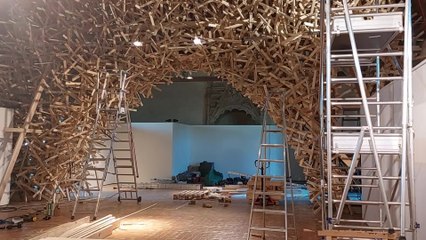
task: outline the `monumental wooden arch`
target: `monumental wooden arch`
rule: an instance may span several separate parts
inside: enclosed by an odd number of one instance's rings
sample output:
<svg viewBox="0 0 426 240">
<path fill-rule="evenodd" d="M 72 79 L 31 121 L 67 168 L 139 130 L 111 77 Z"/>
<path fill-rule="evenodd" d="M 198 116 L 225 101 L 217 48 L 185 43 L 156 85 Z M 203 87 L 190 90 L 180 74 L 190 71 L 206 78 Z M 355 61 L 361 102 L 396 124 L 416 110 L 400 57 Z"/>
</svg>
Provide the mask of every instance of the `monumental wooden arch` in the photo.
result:
<svg viewBox="0 0 426 240">
<path fill-rule="evenodd" d="M 29 132 L 13 175 L 14 182 L 32 195 L 49 199 L 55 190 L 65 194 L 79 175 L 91 141 L 89 134 L 93 121 L 95 101 L 93 93 L 98 75 L 110 74 L 112 88 L 118 81 L 118 71 L 125 70 L 130 81 L 128 99 L 131 106 L 138 107 L 144 98 L 152 97 L 152 90 L 163 84 L 172 84 L 171 79 L 185 71 L 201 71 L 222 78 L 257 105 L 264 105 L 265 87 L 270 91 L 283 91 L 286 95 L 287 132 L 289 145 L 295 150 L 295 155 L 306 176 L 312 202 L 319 208 L 320 177 L 319 130 L 318 104 L 319 84 L 320 41 L 318 33 L 319 1 L 297 0 L 237 0 L 233 1 L 213 0 L 182 1 L 178 0 L 125 0 L 121 1 L 57 0 L 31 1 L 20 0 L 12 3 L 2 16 L 0 27 L 0 65 L 1 105 L 16 108 L 16 126 L 21 125 L 32 98 L 31 94 L 41 81 L 45 81 L 47 85 L 30 127 L 36 131 Z M 270 114 L 277 123 L 281 123 L 279 99 L 273 99 Z"/>
</svg>

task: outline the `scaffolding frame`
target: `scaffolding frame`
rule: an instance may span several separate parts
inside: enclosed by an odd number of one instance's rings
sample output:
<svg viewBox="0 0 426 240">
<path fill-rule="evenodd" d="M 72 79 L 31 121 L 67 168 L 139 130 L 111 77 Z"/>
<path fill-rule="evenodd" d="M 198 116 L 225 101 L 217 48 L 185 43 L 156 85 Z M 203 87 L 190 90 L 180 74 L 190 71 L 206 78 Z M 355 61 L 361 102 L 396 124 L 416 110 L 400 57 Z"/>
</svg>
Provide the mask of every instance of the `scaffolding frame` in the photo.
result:
<svg viewBox="0 0 426 240">
<path fill-rule="evenodd" d="M 358 6 L 350 6 L 347 0 L 326 0 L 321 2 L 321 41 L 325 46 L 321 56 L 320 99 L 321 129 L 321 141 L 323 162 L 322 167 L 322 188 L 323 228 L 332 231 L 336 229 L 357 230 L 387 231 L 391 234 L 398 230 L 399 239 L 406 239 L 407 232 L 413 232 L 412 237 L 416 240 L 416 227 L 414 181 L 412 112 L 412 63 L 411 0 L 396 4 L 378 4 Z M 364 213 L 376 205 L 378 210 L 377 219 L 359 219 L 343 216 L 344 209 L 353 205 L 361 205 Z M 358 106 L 363 112 L 355 117 L 361 118 L 361 126 L 346 126 L 341 123 L 346 114 L 338 114 L 348 106 Z M 399 99 L 395 95 L 392 100 L 382 98 L 380 92 L 381 86 L 394 81 L 400 81 L 402 85 L 402 93 Z M 399 123 L 381 125 L 386 114 L 393 113 L 397 107 L 401 108 L 402 115 Z M 382 71 L 382 62 L 389 57 L 393 63 L 393 69 L 401 75 L 391 76 Z M 393 51 L 389 45 L 403 31 L 403 51 Z M 363 193 L 362 200 L 349 200 L 350 189 L 355 187 L 361 188 Z M 350 163 L 342 173 L 335 169 L 341 169 L 339 159 L 344 154 L 351 156 Z M 358 93 L 348 97 L 339 96 L 339 89 L 347 89 L 354 86 Z M 388 168 L 398 168 L 398 173 L 389 173 Z M 343 71 L 345 76 L 336 76 L 338 71 Z M 375 88 L 375 95 L 366 90 Z M 343 190 L 334 190 L 339 187 L 343 186 Z M 385 160 L 395 162 L 391 164 Z"/>
</svg>

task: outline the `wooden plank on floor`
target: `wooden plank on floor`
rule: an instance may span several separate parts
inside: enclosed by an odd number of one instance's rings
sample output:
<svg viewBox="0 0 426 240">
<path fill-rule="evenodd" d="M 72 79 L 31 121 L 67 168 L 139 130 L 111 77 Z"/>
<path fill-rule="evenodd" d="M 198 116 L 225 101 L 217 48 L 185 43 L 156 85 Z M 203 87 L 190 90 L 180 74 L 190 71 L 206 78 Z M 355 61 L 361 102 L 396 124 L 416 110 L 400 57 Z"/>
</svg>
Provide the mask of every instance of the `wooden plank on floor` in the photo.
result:
<svg viewBox="0 0 426 240">
<path fill-rule="evenodd" d="M 44 231 L 44 233 L 40 235 L 30 239 L 31 240 L 39 240 L 44 239 L 50 237 L 55 237 L 59 236 L 65 232 L 69 230 L 77 227 L 83 224 L 88 223 L 90 222 L 90 218 L 91 217 L 87 216 L 86 217 L 79 219 L 75 221 L 66 223 L 50 229 L 46 231 Z"/>
<path fill-rule="evenodd" d="M 323 231 L 318 231 L 318 236 L 321 236 L 326 237 L 327 240 L 332 239 L 336 237 L 362 238 L 371 239 L 395 240 L 396 240 L 397 236 L 397 233 L 393 233 L 374 231 L 365 231 L 343 230 L 321 230 Z"/>
</svg>

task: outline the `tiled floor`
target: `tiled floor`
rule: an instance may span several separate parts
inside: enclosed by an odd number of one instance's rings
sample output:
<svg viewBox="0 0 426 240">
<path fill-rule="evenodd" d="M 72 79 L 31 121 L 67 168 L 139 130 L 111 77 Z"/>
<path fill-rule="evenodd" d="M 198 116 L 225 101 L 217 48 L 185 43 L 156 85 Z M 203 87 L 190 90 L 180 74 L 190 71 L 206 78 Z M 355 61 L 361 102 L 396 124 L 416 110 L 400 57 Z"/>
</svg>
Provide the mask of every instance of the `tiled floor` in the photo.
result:
<svg viewBox="0 0 426 240">
<path fill-rule="evenodd" d="M 202 240 L 233 240 L 246 239 L 250 207 L 246 200 L 244 195 L 233 196 L 232 202 L 227 208 L 215 201 L 209 200 L 196 201 L 196 205 L 188 205 L 188 201 L 180 200 L 172 200 L 172 194 L 177 191 L 167 190 L 142 190 L 143 202 L 139 205 L 133 202 L 117 203 L 115 197 L 105 200 L 101 205 L 99 217 L 110 213 L 117 217 L 123 216 L 153 204 L 158 203 L 154 207 L 122 220 L 120 227 L 115 230 L 109 239 L 142 239 L 156 240 L 181 239 L 189 240 L 193 239 Z M 22 229 L 0 230 L 0 239 L 27 239 L 38 234 L 43 230 L 69 221 L 71 204 L 63 204 L 55 217 L 47 222 L 43 220 L 32 223 L 26 223 Z M 298 196 L 296 203 L 297 236 L 299 240 L 320 239 L 315 235 L 318 224 L 317 217 L 313 215 L 308 203 L 303 196 Z M 80 211 L 85 208 L 90 209 L 91 204 L 85 203 L 79 206 Z M 202 203 L 210 203 L 213 208 L 202 208 Z M 283 239 L 283 235 L 280 235 L 269 239 Z M 90 214 L 87 212 L 76 216 L 81 217 Z"/>
</svg>

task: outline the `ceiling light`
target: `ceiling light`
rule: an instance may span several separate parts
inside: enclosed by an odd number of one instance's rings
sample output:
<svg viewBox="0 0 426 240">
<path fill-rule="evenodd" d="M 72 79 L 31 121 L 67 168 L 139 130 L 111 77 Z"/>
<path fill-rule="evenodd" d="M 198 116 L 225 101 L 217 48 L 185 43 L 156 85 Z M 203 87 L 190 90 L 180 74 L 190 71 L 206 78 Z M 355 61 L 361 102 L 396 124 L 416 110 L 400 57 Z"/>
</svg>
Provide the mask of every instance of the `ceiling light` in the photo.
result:
<svg viewBox="0 0 426 240">
<path fill-rule="evenodd" d="M 194 44 L 197 45 L 202 45 L 202 42 L 200 38 L 199 37 L 195 37 L 193 40 Z"/>
<path fill-rule="evenodd" d="M 137 47 L 140 47 L 144 44 L 140 41 L 135 41 L 134 40 L 133 45 Z"/>
<path fill-rule="evenodd" d="M 186 79 L 193 79 L 193 77 L 191 76 L 187 76 Z"/>
</svg>

